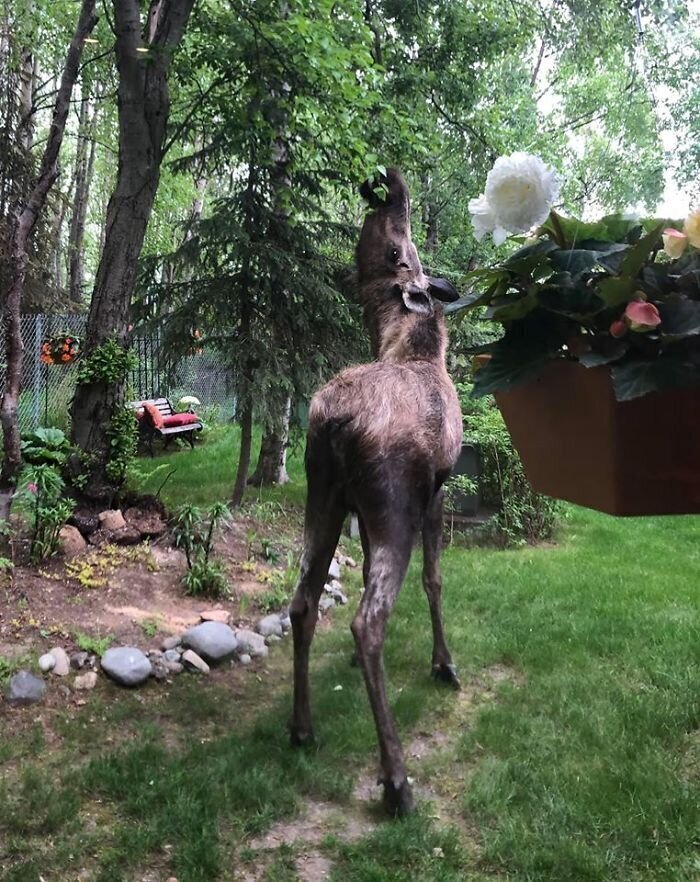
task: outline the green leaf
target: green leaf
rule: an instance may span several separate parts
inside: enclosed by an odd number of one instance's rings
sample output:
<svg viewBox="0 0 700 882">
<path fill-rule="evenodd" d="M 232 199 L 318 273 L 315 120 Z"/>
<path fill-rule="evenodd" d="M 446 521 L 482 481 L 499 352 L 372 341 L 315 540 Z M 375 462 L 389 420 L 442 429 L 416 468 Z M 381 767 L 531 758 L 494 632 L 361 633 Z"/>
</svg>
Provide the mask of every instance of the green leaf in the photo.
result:
<svg viewBox="0 0 700 882">
<path fill-rule="evenodd" d="M 598 287 L 598 296 L 605 302 L 608 307 L 614 307 L 628 301 L 633 295 L 636 289 L 635 283 L 633 279 L 626 277 L 610 277 L 602 280 Z"/>
<path fill-rule="evenodd" d="M 653 250 L 659 246 L 661 242 L 661 237 L 662 225 L 659 224 L 643 237 L 630 249 L 622 263 L 620 271 L 621 275 L 630 276 L 636 276 L 641 270 Z"/>
<path fill-rule="evenodd" d="M 652 360 L 633 360 L 613 367 L 611 372 L 615 396 L 618 401 L 625 401 L 640 397 L 651 392 L 667 388 L 679 388 L 700 385 L 700 371 L 681 356 L 666 355 Z"/>
<path fill-rule="evenodd" d="M 683 298 L 669 301 L 659 305 L 659 312 L 662 320 L 660 328 L 663 338 L 672 337 L 680 339 L 700 334 L 700 303 Z"/>
</svg>

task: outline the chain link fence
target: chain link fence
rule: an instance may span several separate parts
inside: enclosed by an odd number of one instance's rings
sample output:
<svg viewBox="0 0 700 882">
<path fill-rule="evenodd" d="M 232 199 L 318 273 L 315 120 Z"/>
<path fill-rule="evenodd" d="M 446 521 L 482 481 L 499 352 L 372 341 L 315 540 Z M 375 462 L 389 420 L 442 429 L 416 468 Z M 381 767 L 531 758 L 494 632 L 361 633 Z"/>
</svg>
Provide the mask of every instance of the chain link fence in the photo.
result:
<svg viewBox="0 0 700 882">
<path fill-rule="evenodd" d="M 201 401 L 201 415 L 208 421 L 224 421 L 232 418 L 236 409 L 232 371 L 223 365 L 215 352 L 201 350 L 174 361 L 165 357 L 160 350 L 158 335 L 134 337 L 133 348 L 137 357 L 136 366 L 129 379 L 130 393 L 135 400 L 164 396 L 170 398 L 174 406 L 182 395 L 193 395 Z M 87 318 L 82 315 L 36 315 L 23 315 L 21 325 L 24 354 L 21 394 L 18 407 L 21 432 L 30 431 L 40 426 L 54 426 L 67 429 L 68 416 L 77 378 L 78 362 L 69 359 L 64 363 L 47 363 L 42 360 L 42 344 L 51 343 L 69 335 L 83 339 Z M 5 368 L 4 363 L 0 367 L 0 391 L 4 388 Z"/>
</svg>

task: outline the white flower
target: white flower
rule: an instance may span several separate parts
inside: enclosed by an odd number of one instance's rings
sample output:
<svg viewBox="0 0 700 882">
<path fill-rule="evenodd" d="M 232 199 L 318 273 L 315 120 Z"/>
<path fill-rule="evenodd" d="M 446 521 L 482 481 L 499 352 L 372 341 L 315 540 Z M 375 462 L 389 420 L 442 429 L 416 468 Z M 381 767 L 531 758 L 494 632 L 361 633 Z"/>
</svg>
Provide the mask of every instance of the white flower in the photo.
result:
<svg viewBox="0 0 700 882">
<path fill-rule="evenodd" d="M 197 405 L 201 404 L 200 400 L 196 397 L 191 395 L 187 395 L 180 398 L 178 403 L 187 405 L 188 404 Z"/>
<path fill-rule="evenodd" d="M 554 170 L 538 157 L 525 153 L 517 152 L 507 157 L 499 157 L 487 177 L 485 193 L 477 199 L 470 200 L 469 207 L 474 226 L 475 236 L 479 241 L 486 233 L 492 233 L 495 245 L 502 244 L 509 233 L 523 233 L 545 221 L 553 204 L 558 197 L 559 189 Z"/>
</svg>

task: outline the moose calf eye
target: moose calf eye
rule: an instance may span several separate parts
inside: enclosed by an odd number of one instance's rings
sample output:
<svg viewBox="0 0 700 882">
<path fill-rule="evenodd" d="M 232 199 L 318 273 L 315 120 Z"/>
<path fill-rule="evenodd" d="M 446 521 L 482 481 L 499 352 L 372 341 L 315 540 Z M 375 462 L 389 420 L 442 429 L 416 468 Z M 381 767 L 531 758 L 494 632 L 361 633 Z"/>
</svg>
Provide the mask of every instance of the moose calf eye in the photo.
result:
<svg viewBox="0 0 700 882">
<path fill-rule="evenodd" d="M 392 262 L 396 263 L 398 261 L 399 257 L 399 253 L 398 249 L 394 248 L 392 248 L 390 254 L 390 255 Z"/>
</svg>

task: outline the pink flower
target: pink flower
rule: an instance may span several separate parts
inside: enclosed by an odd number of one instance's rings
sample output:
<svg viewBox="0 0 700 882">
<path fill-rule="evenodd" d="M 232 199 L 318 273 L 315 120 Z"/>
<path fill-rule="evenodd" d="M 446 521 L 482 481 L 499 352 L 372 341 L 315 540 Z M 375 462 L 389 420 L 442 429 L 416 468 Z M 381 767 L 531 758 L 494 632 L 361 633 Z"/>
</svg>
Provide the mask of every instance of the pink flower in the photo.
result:
<svg viewBox="0 0 700 882">
<path fill-rule="evenodd" d="M 30 493 L 35 494 L 37 493 L 38 489 L 38 487 L 36 483 L 31 482 L 27 484 L 27 489 Z"/>
<path fill-rule="evenodd" d="M 664 250 L 667 255 L 672 258 L 677 258 L 682 255 L 688 243 L 688 235 L 673 228 L 668 228 L 663 231 L 663 237 Z"/>
<path fill-rule="evenodd" d="M 651 303 L 639 301 L 632 301 L 627 305 L 624 315 L 630 329 L 634 331 L 643 332 L 647 332 L 658 326 L 661 322 L 661 318 L 655 305 Z"/>
<path fill-rule="evenodd" d="M 615 321 L 610 325 L 609 332 L 613 338 L 621 338 L 626 334 L 627 330 L 627 326 L 624 320 L 620 319 Z"/>
</svg>

